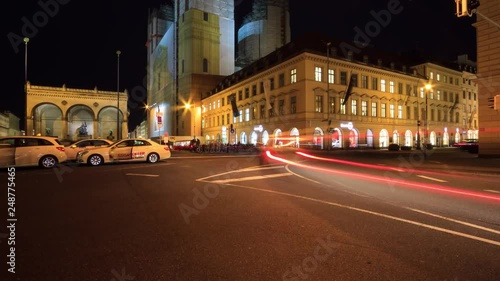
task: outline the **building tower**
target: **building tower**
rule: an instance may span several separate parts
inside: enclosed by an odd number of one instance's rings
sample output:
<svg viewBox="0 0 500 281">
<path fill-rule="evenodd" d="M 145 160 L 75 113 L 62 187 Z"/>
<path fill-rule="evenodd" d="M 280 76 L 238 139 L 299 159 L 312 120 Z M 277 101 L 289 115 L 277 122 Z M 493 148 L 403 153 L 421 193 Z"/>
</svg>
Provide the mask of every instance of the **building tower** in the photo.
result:
<svg viewBox="0 0 500 281">
<path fill-rule="evenodd" d="M 238 31 L 238 56 L 236 62 L 236 67 L 240 69 L 263 57 L 284 45 L 290 42 L 291 33 L 290 30 L 290 20 L 288 0 L 255 0 L 252 7 L 252 11 L 244 17 L 243 22 Z"/>
<path fill-rule="evenodd" d="M 148 49 L 148 70 L 150 74 L 148 94 L 148 103 L 151 107 L 148 114 L 149 118 L 150 138 L 162 137 L 166 134 L 178 136 L 200 136 L 201 127 L 195 125 L 200 123 L 201 93 L 208 91 L 224 77 L 234 72 L 234 33 L 234 0 L 210 0 L 206 1 L 186 0 L 175 0 L 169 8 L 164 21 L 159 21 L 164 27 L 158 27 L 158 31 L 166 30 L 157 45 L 151 44 L 153 49 Z"/>
</svg>

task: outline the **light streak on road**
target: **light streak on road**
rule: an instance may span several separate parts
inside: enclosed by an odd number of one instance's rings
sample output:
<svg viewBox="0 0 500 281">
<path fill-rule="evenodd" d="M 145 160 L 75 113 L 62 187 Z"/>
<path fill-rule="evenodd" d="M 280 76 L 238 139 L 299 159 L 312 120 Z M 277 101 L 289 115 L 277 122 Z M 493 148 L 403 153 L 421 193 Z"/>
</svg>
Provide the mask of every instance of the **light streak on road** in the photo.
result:
<svg viewBox="0 0 500 281">
<path fill-rule="evenodd" d="M 440 176 L 446 175 L 446 173 L 430 171 L 421 170 L 399 166 L 396 167 L 392 166 L 386 166 L 382 164 L 378 164 L 378 165 L 362 163 L 345 160 L 335 159 L 316 156 L 312 155 L 302 152 L 295 152 L 299 155 L 311 159 L 322 161 L 335 163 L 366 168 L 378 170 L 392 171 L 411 173 L 425 174 L 429 175 Z M 461 175 L 455 174 L 453 175 L 456 179 L 457 177 L 463 178 L 470 179 L 471 177 L 467 175 Z M 405 163 L 400 164 L 407 166 L 412 164 L 408 161 Z M 431 162 L 437 162 L 436 160 Z M 416 163 L 412 165 L 417 165 Z"/>
<path fill-rule="evenodd" d="M 271 159 L 290 165 L 316 171 L 340 175 L 350 178 L 357 179 L 361 179 L 389 184 L 397 185 L 432 191 L 464 196 L 468 197 L 486 199 L 500 202 L 500 196 L 493 195 L 479 192 L 467 191 L 455 188 L 433 184 L 426 184 L 405 180 L 381 176 L 369 175 L 360 173 L 338 170 L 327 168 L 314 167 L 310 165 L 303 164 L 272 155 L 270 151 L 266 151 L 265 155 Z"/>
</svg>

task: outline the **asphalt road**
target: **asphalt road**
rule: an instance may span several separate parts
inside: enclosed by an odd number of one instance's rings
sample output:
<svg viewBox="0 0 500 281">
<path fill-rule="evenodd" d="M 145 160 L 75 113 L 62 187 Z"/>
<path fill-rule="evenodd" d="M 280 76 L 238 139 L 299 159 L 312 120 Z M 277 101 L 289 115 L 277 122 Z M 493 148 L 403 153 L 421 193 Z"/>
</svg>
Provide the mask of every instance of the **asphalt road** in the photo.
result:
<svg viewBox="0 0 500 281">
<path fill-rule="evenodd" d="M 499 280 L 500 268 L 500 177 L 496 171 L 495 160 L 486 160 L 479 164 L 472 164 L 474 157 L 464 154 L 435 152 L 424 161 L 418 161 L 417 155 L 400 155 L 383 152 L 372 153 L 346 152 L 306 152 L 318 158 L 296 154 L 288 150 L 272 151 L 272 158 L 249 155 L 208 155 L 175 151 L 170 160 L 155 164 L 117 164 L 94 167 L 61 165 L 56 170 L 16 169 L 15 182 L 15 217 L 6 217 L 12 196 L 3 191 L 0 197 L 5 208 L 0 236 L 2 258 L 1 280 L 148 280 L 458 280 Z M 10 241 L 14 241 L 15 273 L 8 272 L 11 257 Z M 0 175 L 8 179 L 7 171 L 1 171 Z M 5 228 L 14 222 L 15 229 Z"/>
</svg>

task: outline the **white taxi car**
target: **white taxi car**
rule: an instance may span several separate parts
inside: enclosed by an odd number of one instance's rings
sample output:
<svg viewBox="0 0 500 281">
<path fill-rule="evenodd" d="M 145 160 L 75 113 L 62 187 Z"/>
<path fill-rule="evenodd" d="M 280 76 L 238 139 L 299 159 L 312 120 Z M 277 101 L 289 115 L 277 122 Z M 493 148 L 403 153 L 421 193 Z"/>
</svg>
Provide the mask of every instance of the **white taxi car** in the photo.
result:
<svg viewBox="0 0 500 281">
<path fill-rule="evenodd" d="M 85 139 L 76 142 L 70 145 L 65 147 L 65 151 L 68 158 L 68 161 L 72 161 L 76 160 L 76 157 L 77 153 L 85 149 L 110 146 L 113 142 L 107 139 Z"/>
<path fill-rule="evenodd" d="M 67 160 L 64 146 L 56 137 L 34 136 L 7 136 L 3 137 L 0 137 L 0 168 L 10 167 L 39 166 L 45 168 L 52 168 L 58 164 Z"/>
<path fill-rule="evenodd" d="M 133 139 L 126 139 L 119 141 L 108 147 L 86 149 L 76 154 L 78 163 L 84 163 L 89 165 L 96 166 L 106 163 L 115 162 L 139 162 L 143 161 L 153 163 L 170 158 L 171 154 L 168 145 L 162 145 L 150 140 L 137 138 Z"/>
</svg>

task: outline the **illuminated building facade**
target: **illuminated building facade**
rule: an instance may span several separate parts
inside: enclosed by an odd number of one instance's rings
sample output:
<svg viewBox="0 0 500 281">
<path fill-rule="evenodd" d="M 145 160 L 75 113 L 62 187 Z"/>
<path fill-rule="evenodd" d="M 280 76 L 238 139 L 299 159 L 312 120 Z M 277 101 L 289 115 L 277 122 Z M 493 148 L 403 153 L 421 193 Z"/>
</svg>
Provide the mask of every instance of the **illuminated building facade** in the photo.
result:
<svg viewBox="0 0 500 281">
<path fill-rule="evenodd" d="M 328 54 L 323 40 L 309 38 L 290 43 L 239 71 L 227 77 L 210 92 L 205 95 L 202 101 L 201 125 L 204 142 L 210 142 L 276 145 L 305 146 L 324 149 L 329 148 L 362 147 L 384 148 L 393 143 L 409 147 L 416 147 L 418 134 L 422 143 L 430 143 L 435 146 L 448 146 L 465 138 L 477 138 L 477 86 L 469 81 L 471 73 L 430 63 L 416 64 L 410 67 L 395 64 L 390 58 L 364 54 L 342 53 L 339 44 L 332 44 Z M 353 85 L 350 96 L 345 97 L 349 83 Z M 425 89 L 426 84 L 432 85 L 430 90 Z"/>
<path fill-rule="evenodd" d="M 27 109 L 28 117 L 26 135 L 43 135 L 54 136 L 66 141 L 75 141 L 80 139 L 93 138 L 108 138 L 116 141 L 117 125 L 121 134 L 120 139 L 126 138 L 128 134 L 128 112 L 127 108 L 128 100 L 128 95 L 127 91 L 117 93 L 116 91 L 103 91 L 96 88 L 92 90 L 71 88 L 67 88 L 64 84 L 62 87 L 52 87 L 31 85 L 28 81 L 27 86 Z M 119 110 L 117 107 L 117 99 L 119 93 Z M 119 116 L 119 120 L 117 123 L 117 116 Z"/>
</svg>

